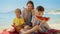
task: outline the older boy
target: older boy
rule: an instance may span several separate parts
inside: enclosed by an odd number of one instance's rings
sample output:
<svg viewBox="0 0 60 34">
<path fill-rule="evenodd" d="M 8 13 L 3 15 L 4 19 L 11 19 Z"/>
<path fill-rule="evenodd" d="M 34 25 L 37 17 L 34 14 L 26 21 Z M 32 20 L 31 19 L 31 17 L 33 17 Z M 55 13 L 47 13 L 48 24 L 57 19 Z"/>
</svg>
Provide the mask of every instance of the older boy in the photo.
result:
<svg viewBox="0 0 60 34">
<path fill-rule="evenodd" d="M 46 22 L 47 22 L 45 19 L 41 20 L 38 18 L 37 17 L 37 16 L 42 17 L 43 17 L 44 11 L 44 7 L 40 6 L 39 5 L 36 9 L 35 15 L 32 17 L 32 21 L 30 22 L 32 22 L 32 26 L 40 25 L 40 26 L 42 30 L 42 31 L 39 32 L 48 32 L 48 31 L 50 28 Z"/>
</svg>

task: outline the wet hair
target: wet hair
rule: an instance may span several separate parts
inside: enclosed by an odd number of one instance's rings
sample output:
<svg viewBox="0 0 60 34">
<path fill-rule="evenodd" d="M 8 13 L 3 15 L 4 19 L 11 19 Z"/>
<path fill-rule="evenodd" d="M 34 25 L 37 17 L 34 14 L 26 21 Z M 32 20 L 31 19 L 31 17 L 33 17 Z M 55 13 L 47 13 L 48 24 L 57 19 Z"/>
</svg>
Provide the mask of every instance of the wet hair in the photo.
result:
<svg viewBox="0 0 60 34">
<path fill-rule="evenodd" d="M 28 1 L 27 4 L 28 6 L 28 4 L 32 4 L 32 5 L 34 9 L 34 3 L 32 1 Z"/>
<path fill-rule="evenodd" d="M 21 9 L 17 8 L 15 11 L 15 12 L 19 12 L 21 15 Z M 17 10 L 19 11 L 16 11 Z"/>
<path fill-rule="evenodd" d="M 40 6 L 37 6 L 36 10 L 38 10 L 38 12 L 44 12 L 44 7 Z"/>
</svg>

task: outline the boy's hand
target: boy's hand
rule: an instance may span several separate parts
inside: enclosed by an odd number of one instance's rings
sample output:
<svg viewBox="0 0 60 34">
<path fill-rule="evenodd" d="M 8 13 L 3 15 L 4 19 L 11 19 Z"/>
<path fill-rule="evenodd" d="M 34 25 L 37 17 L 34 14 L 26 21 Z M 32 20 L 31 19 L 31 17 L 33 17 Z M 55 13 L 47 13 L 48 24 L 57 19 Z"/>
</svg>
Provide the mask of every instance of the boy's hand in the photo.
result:
<svg viewBox="0 0 60 34">
<path fill-rule="evenodd" d="M 13 25 L 11 26 L 15 28 L 17 26 Z"/>
<path fill-rule="evenodd" d="M 13 27 L 14 27 L 14 25 L 10 25 Z"/>
<path fill-rule="evenodd" d="M 46 23 L 46 20 L 45 19 L 41 21 L 40 26 L 45 23 Z"/>
<path fill-rule="evenodd" d="M 45 19 L 40 22 L 44 23 L 46 22 L 46 21 Z"/>
</svg>

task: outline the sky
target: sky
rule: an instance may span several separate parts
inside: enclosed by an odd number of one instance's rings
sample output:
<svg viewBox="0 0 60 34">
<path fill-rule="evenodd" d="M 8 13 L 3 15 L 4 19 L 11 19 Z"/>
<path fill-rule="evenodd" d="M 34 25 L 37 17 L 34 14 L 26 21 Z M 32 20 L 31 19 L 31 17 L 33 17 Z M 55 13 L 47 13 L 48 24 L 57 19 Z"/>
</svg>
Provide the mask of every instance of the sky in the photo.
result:
<svg viewBox="0 0 60 34">
<path fill-rule="evenodd" d="M 13 10 L 17 8 L 21 8 L 26 7 L 26 5 L 27 1 L 30 1 L 28 0 L 0 0 L 0 12 L 5 12 Z M 60 1 L 60 0 L 31 0 L 34 2 L 34 6 L 37 7 L 39 5 L 45 6 L 43 7 L 47 10 L 51 10 L 60 9 L 60 3 L 59 5 Z"/>
<path fill-rule="evenodd" d="M 11 22 L 12 24 L 13 19 L 15 16 L 15 15 L 11 13 L 17 8 L 23 9 L 23 7 L 26 7 L 26 4 L 29 0 L 0 0 L 0 27 L 3 27 L 4 29 L 5 25 L 7 27 Z M 40 5 L 44 7 L 45 9 L 45 13 L 47 14 L 43 14 L 45 15 L 43 16 L 50 17 L 50 21 L 48 22 L 52 25 L 49 26 L 54 26 L 52 28 L 60 29 L 60 25 L 59 27 L 60 23 L 60 0 L 30 0 L 33 1 L 34 3 L 35 8 Z M 10 13 L 9 14 L 9 12 L 10 12 Z M 7 24 L 8 25 L 6 25 L 6 24 Z M 57 28 L 57 26 L 58 26 L 58 27 Z"/>
</svg>

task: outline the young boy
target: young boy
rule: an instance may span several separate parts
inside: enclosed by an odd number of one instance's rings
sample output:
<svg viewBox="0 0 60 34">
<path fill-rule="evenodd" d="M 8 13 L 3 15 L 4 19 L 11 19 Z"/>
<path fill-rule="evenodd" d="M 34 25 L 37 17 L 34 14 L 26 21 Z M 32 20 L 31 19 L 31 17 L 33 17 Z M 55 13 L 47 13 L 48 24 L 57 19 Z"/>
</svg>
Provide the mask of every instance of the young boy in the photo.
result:
<svg viewBox="0 0 60 34">
<path fill-rule="evenodd" d="M 35 25 L 40 25 L 41 28 L 42 30 L 41 32 L 47 32 L 49 28 L 50 29 L 50 27 L 48 26 L 48 24 L 46 23 L 49 19 L 46 21 L 46 19 L 43 19 L 44 9 L 42 6 L 39 6 L 36 9 L 35 15 L 32 17 L 32 21 L 31 22 L 32 22 L 32 26 L 35 26 Z M 40 20 L 39 18 L 41 18 Z M 39 16 L 37 17 L 37 16 Z M 38 18 L 39 17 L 39 18 Z"/>
<path fill-rule="evenodd" d="M 16 17 L 13 22 L 13 26 L 16 32 L 20 32 L 20 31 L 23 27 L 24 23 L 25 25 L 24 18 L 21 17 L 21 10 L 19 8 L 15 10 Z"/>
<path fill-rule="evenodd" d="M 24 20 L 25 19 L 21 17 L 21 10 L 19 8 L 15 10 L 16 18 L 14 18 L 13 25 L 12 24 L 13 28 L 9 29 L 5 29 L 2 33 L 3 34 L 19 34 L 20 30 L 22 29 L 24 24 L 25 24 Z"/>
</svg>

